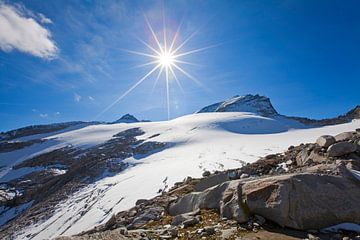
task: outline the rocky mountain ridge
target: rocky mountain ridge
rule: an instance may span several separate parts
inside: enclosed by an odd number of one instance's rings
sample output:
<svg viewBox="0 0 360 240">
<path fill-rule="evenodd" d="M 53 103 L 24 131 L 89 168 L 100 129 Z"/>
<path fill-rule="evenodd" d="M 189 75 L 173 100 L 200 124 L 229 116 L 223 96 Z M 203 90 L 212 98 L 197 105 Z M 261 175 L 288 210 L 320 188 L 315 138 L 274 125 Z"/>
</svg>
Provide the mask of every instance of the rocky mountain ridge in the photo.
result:
<svg viewBox="0 0 360 240">
<path fill-rule="evenodd" d="M 267 117 L 274 116 L 278 115 L 277 111 L 274 108 L 269 98 L 264 96 L 247 94 L 247 95 L 241 96 L 237 95 L 233 97 L 222 102 L 220 102 L 204 107 L 195 113 L 214 112 L 251 112 Z"/>
</svg>

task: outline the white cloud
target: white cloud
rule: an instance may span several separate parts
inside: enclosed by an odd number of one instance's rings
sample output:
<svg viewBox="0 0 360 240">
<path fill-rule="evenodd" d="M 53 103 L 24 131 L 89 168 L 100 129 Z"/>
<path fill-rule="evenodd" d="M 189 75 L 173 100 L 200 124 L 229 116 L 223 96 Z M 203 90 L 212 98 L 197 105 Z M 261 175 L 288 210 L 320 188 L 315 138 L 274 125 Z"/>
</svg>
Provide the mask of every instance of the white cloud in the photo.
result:
<svg viewBox="0 0 360 240">
<path fill-rule="evenodd" d="M 88 99 L 92 101 L 96 100 L 91 96 L 88 96 Z"/>
<path fill-rule="evenodd" d="M 0 2 L 0 49 L 7 52 L 15 49 L 38 57 L 50 59 L 56 57 L 58 49 L 51 37 L 51 32 L 38 23 L 35 19 L 28 14 L 29 10 L 27 10 L 23 7 L 17 7 L 5 4 Z M 38 14 L 40 19 L 39 21 L 43 23 L 51 23 L 51 20 L 47 18 L 42 14 Z"/>
<path fill-rule="evenodd" d="M 54 23 L 50 20 L 52 19 L 47 18 L 44 14 L 40 13 L 38 15 L 40 19 L 40 22 L 44 24 L 51 24 Z"/>
<path fill-rule="evenodd" d="M 76 102 L 80 102 L 81 98 L 82 98 L 79 94 L 75 93 L 74 94 L 74 101 Z"/>
<path fill-rule="evenodd" d="M 48 114 L 44 113 L 45 114 L 40 113 L 39 116 L 42 118 L 47 118 L 48 116 Z"/>
<path fill-rule="evenodd" d="M 58 116 L 62 113 L 58 112 L 55 112 L 54 115 L 56 116 Z"/>
</svg>

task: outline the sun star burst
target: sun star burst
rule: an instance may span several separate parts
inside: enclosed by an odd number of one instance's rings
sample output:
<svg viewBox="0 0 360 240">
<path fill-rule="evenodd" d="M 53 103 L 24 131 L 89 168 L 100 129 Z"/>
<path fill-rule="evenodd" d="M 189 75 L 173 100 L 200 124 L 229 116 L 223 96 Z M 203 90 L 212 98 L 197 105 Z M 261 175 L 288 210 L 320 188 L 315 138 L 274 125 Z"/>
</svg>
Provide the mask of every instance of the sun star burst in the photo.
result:
<svg viewBox="0 0 360 240">
<path fill-rule="evenodd" d="M 185 39 L 184 41 L 177 45 L 177 40 L 180 33 L 181 23 L 178 27 L 170 42 L 167 35 L 165 23 L 165 19 L 163 16 L 163 25 L 162 34 L 163 39 L 161 43 L 146 15 L 144 15 L 145 20 L 147 25 L 156 44 L 153 46 L 139 38 L 136 38 L 152 52 L 149 53 L 130 50 L 126 49 L 121 49 L 125 52 L 141 56 L 150 58 L 151 60 L 143 64 L 136 66 L 137 67 L 145 67 L 153 65 L 153 68 L 136 82 L 126 91 L 96 116 L 96 119 L 116 104 L 157 71 L 158 72 L 154 81 L 153 90 L 154 90 L 159 80 L 164 78 L 166 86 L 167 116 L 170 120 L 170 79 L 174 79 L 179 88 L 183 91 L 183 87 L 176 73 L 180 73 L 187 78 L 193 81 L 201 87 L 204 87 L 200 81 L 192 75 L 187 72 L 181 65 L 197 65 L 180 59 L 181 57 L 196 53 L 213 47 L 217 45 L 213 45 L 184 52 L 181 51 L 187 42 L 188 42 L 196 35 L 198 31 L 194 32 Z"/>
</svg>

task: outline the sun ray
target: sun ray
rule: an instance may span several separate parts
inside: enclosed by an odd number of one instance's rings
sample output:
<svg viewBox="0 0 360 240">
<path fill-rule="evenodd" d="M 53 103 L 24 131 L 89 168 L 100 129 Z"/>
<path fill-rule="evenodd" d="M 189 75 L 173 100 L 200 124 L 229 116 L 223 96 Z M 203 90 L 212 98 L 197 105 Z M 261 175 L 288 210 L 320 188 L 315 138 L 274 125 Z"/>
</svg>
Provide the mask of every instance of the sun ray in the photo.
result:
<svg viewBox="0 0 360 240">
<path fill-rule="evenodd" d="M 137 82 L 124 93 L 119 97 L 112 103 L 97 115 L 95 118 L 96 120 L 99 117 L 107 111 L 112 107 L 118 102 L 128 95 L 128 94 L 133 90 L 139 85 L 148 77 L 157 69 L 161 66 L 159 64 L 156 66 L 150 71 L 145 75 Z"/>
<path fill-rule="evenodd" d="M 126 49 L 119 49 L 122 51 L 138 55 L 143 56 L 145 56 L 153 58 L 158 58 L 158 56 L 150 54 L 140 52 Z"/>
<path fill-rule="evenodd" d="M 169 81 L 169 71 L 167 67 L 166 72 L 166 86 L 167 90 L 166 88 L 167 92 L 167 109 L 168 121 L 170 118 L 170 96 Z"/>
<path fill-rule="evenodd" d="M 215 45 L 211 45 L 204 47 L 196 49 L 186 52 L 175 55 L 174 54 L 174 58 L 178 58 L 179 57 L 184 56 L 195 53 L 199 52 L 212 48 L 219 46 L 221 44 L 213 44 Z"/>
<path fill-rule="evenodd" d="M 188 73 L 180 67 L 175 64 L 173 66 L 181 72 L 186 76 L 192 80 L 201 87 L 205 89 L 207 89 L 200 81 Z"/>
<path fill-rule="evenodd" d="M 187 61 L 179 60 L 175 58 L 173 61 L 175 62 L 173 63 L 180 63 L 194 66 L 203 67 L 204 65 L 193 63 Z"/>
<path fill-rule="evenodd" d="M 152 94 L 156 86 L 161 75 L 163 71 L 163 67 L 164 68 L 162 65 L 161 67 L 156 78 L 151 91 Z"/>
<path fill-rule="evenodd" d="M 155 61 L 148 62 L 143 64 L 137 65 L 133 67 L 132 68 L 132 69 L 139 68 L 147 66 L 156 64 L 157 62 L 158 64 L 158 60 L 153 60 Z"/>
<path fill-rule="evenodd" d="M 174 54 L 178 51 L 190 40 L 197 34 L 199 30 L 197 30 L 194 32 L 187 38 L 173 51 L 171 52 Z"/>
<path fill-rule="evenodd" d="M 169 69 L 172 74 L 172 75 L 174 78 L 177 84 L 182 92 L 182 93 L 186 93 L 185 92 L 182 86 L 175 73 L 171 65 L 169 68 Z"/>
<path fill-rule="evenodd" d="M 177 39 L 182 25 L 183 23 L 183 19 L 184 19 L 183 17 L 176 31 L 170 46 L 169 48 L 169 52 L 172 52 L 173 54 L 173 50 L 172 50 Z"/>
<path fill-rule="evenodd" d="M 161 53 L 147 43 L 141 39 L 137 37 L 135 38 L 142 43 L 158 55 L 162 54 Z"/>
<path fill-rule="evenodd" d="M 165 16 L 164 11 L 164 1 L 163 3 L 162 15 L 163 19 L 163 36 L 164 40 L 163 38 L 164 42 L 164 51 L 167 51 L 167 43 L 166 28 Z"/>
<path fill-rule="evenodd" d="M 157 44 L 161 53 L 163 53 L 164 52 L 162 47 L 152 27 L 150 23 L 145 14 L 144 13 L 144 17 L 147 24 L 151 32 L 153 37 Z"/>
</svg>

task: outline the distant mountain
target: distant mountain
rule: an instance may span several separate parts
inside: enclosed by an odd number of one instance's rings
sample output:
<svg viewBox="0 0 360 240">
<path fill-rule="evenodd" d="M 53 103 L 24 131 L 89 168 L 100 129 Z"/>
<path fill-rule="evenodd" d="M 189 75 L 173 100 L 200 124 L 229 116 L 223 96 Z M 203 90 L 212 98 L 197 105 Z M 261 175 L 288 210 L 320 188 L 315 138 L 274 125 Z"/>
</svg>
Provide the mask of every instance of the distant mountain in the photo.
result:
<svg viewBox="0 0 360 240">
<path fill-rule="evenodd" d="M 345 114 L 337 117 L 324 119 L 316 120 L 318 119 L 312 119 L 301 117 L 287 117 L 287 118 L 295 120 L 307 125 L 316 126 L 322 126 L 340 124 L 349 122 L 355 119 L 360 119 L 360 105 L 359 105 L 354 108 Z"/>
<path fill-rule="evenodd" d="M 279 114 L 273 107 L 269 98 L 264 96 L 248 94 L 244 96 L 235 96 L 227 100 L 210 105 L 203 108 L 196 113 L 213 112 L 250 112 L 255 113 L 259 115 L 268 117 L 271 116 L 275 116 Z"/>
<path fill-rule="evenodd" d="M 216 112 L 249 112 L 254 113 L 261 116 L 268 117 L 282 116 L 292 120 L 295 120 L 303 124 L 310 126 L 322 126 L 340 124 L 349 122 L 355 119 L 360 119 L 360 105 L 356 106 L 356 107 L 345 114 L 336 117 L 323 119 L 312 119 L 304 117 L 299 117 L 287 116 L 279 114 L 273 106 L 270 99 L 265 96 L 247 94 L 243 96 L 238 96 L 238 95 L 224 101 L 209 105 L 203 108 L 195 113 Z"/>
<path fill-rule="evenodd" d="M 114 123 L 130 123 L 139 122 L 139 120 L 137 118 L 130 114 L 126 114 L 124 115 L 119 119 L 113 122 Z"/>
</svg>

